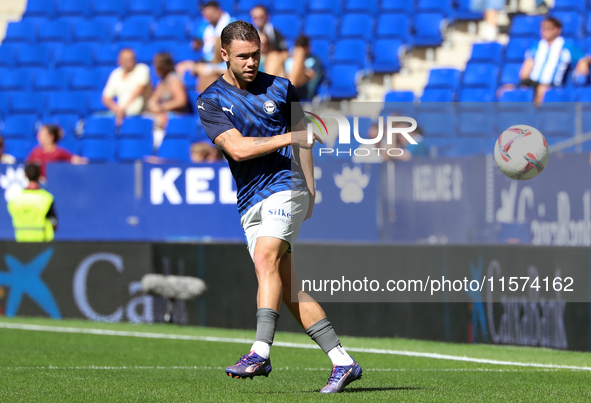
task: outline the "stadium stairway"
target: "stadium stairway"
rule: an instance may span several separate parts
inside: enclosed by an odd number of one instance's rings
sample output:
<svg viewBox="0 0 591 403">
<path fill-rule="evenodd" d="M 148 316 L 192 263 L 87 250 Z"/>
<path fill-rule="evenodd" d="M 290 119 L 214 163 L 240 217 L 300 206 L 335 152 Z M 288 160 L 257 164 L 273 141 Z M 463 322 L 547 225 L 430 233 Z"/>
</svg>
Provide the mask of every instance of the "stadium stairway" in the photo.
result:
<svg viewBox="0 0 591 403">
<path fill-rule="evenodd" d="M 0 42 L 4 39 L 8 22 L 13 21 L 17 21 L 21 20 L 25 10 L 26 6 L 27 0 L 5 0 L 0 2 Z"/>
</svg>

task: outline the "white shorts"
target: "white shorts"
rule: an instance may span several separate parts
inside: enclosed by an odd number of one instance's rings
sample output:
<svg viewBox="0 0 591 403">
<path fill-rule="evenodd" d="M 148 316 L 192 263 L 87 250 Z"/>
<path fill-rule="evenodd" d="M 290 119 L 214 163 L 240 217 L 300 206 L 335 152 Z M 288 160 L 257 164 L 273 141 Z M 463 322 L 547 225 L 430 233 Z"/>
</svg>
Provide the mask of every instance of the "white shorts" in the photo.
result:
<svg viewBox="0 0 591 403">
<path fill-rule="evenodd" d="M 296 240 L 299 233 L 301 225 L 307 213 L 309 204 L 309 193 L 306 191 L 292 191 L 288 190 L 275 193 L 264 200 L 251 207 L 241 219 L 241 224 L 244 230 L 248 245 L 249 252 L 254 261 L 254 254 L 256 243 L 258 237 L 272 237 L 284 240 L 291 245 L 287 252 L 291 252 L 291 247 Z"/>
</svg>

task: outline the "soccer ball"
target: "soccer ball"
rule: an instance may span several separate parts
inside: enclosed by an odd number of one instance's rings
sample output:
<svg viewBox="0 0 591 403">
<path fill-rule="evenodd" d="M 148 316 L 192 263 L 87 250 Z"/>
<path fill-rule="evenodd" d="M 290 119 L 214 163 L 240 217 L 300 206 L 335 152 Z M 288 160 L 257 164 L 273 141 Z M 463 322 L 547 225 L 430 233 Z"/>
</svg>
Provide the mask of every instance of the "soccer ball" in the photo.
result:
<svg viewBox="0 0 591 403">
<path fill-rule="evenodd" d="M 518 180 L 524 180 L 534 178 L 544 169 L 547 164 L 549 156 L 549 151 L 547 142 L 543 135 L 536 129 L 530 126 L 524 125 L 515 125 L 504 131 L 499 137 L 496 142 L 494 150 L 494 157 L 498 167 L 502 172 L 510 178 Z"/>
</svg>

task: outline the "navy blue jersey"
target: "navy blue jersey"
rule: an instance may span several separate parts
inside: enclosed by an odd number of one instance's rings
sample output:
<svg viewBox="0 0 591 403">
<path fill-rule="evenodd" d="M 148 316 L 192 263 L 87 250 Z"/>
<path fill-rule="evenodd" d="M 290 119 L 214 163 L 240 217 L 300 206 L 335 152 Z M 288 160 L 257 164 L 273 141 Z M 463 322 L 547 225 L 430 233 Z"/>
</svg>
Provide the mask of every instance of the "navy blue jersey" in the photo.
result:
<svg viewBox="0 0 591 403">
<path fill-rule="evenodd" d="M 221 77 L 203 92 L 197 100 L 197 108 L 205 131 L 212 142 L 222 133 L 235 128 L 245 137 L 270 137 L 286 133 L 290 124 L 298 124 L 304 116 L 295 87 L 286 79 L 259 72 L 253 82 L 244 90 L 235 87 Z M 232 173 L 237 185 L 238 209 L 241 216 L 246 213 L 248 209 L 276 192 L 306 188 L 299 166 L 294 166 L 292 172 L 292 150 L 289 146 L 263 156 L 240 162 L 234 161 L 230 156 L 226 155 Z M 295 101 L 294 114 L 292 123 L 292 105 Z"/>
</svg>

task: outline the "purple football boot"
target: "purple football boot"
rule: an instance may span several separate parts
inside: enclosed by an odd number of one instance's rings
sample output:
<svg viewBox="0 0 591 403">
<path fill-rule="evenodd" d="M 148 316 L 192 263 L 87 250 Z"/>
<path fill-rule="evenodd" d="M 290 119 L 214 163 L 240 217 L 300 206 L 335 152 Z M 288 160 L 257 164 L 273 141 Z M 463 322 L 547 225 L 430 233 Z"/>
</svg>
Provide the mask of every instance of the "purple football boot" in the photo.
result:
<svg viewBox="0 0 591 403">
<path fill-rule="evenodd" d="M 361 378 L 362 374 L 362 369 L 356 361 L 352 365 L 344 366 L 334 366 L 331 374 L 327 384 L 324 388 L 321 389 L 320 393 L 338 393 L 343 391 L 346 386 L 352 382 Z"/>
<path fill-rule="evenodd" d="M 241 356 L 237 363 L 226 368 L 227 376 L 231 376 L 234 378 L 241 378 L 245 379 L 263 375 L 267 377 L 272 370 L 270 358 L 266 359 L 260 356 L 253 351 L 252 350 L 249 354 Z"/>
</svg>

